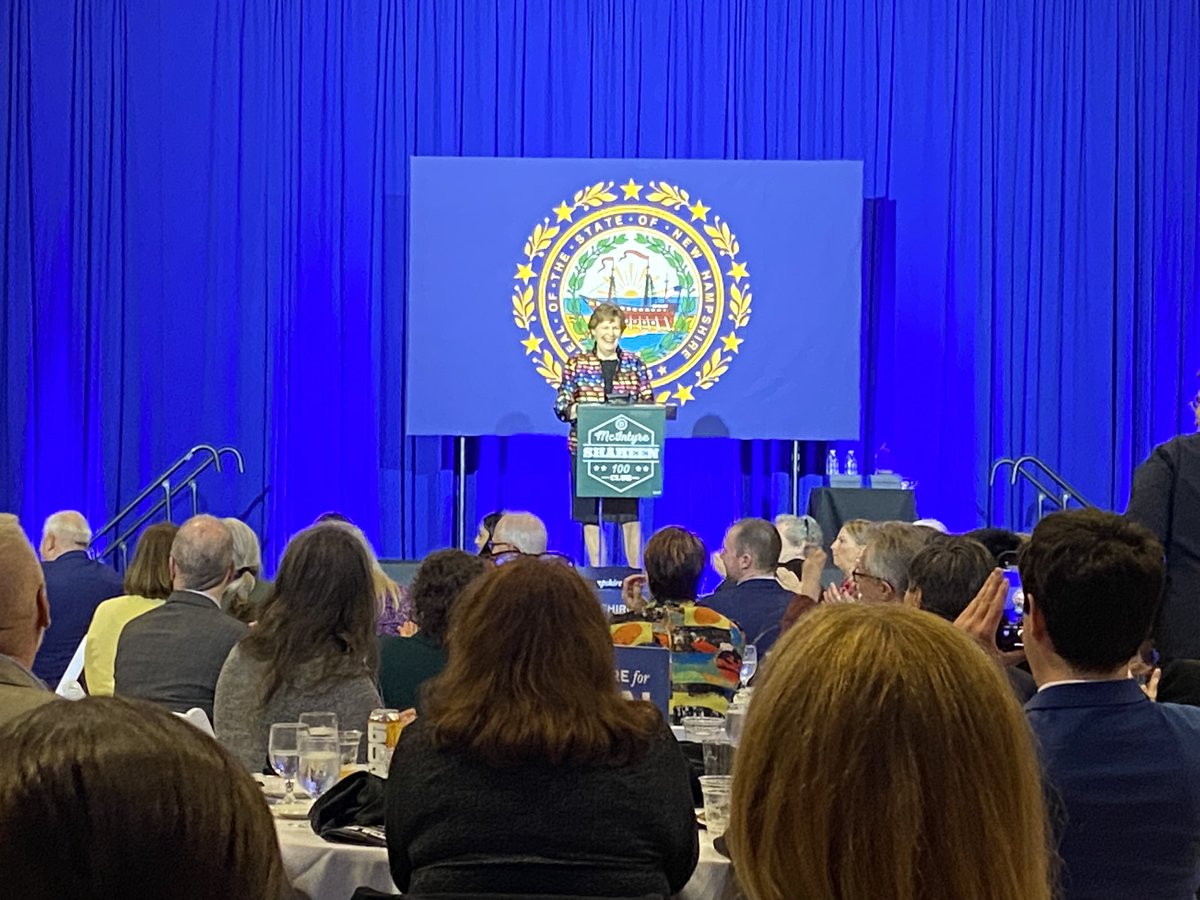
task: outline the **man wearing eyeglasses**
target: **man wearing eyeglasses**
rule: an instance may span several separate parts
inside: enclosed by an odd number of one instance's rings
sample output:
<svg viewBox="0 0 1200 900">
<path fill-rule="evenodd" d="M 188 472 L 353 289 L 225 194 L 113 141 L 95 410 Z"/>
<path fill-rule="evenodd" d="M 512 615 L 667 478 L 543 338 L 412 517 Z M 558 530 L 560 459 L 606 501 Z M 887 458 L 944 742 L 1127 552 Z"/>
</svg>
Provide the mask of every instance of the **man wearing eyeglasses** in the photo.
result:
<svg viewBox="0 0 1200 900">
<path fill-rule="evenodd" d="M 1126 512 L 1127 517 L 1149 528 L 1164 547 L 1167 567 L 1167 587 L 1153 630 L 1156 647 L 1162 660 L 1200 659 L 1200 433 L 1179 436 L 1157 447 L 1134 472 L 1131 497 Z M 1200 429 L 1198 396 L 1190 402 L 1196 425 Z"/>
<path fill-rule="evenodd" d="M 527 512 L 508 512 L 503 515 L 497 523 L 493 533 L 492 552 L 494 556 L 515 552 L 524 555 L 540 555 L 546 552 L 548 544 L 548 534 L 544 523 L 537 516 Z"/>
<path fill-rule="evenodd" d="M 912 561 L 925 545 L 929 536 L 925 530 L 906 523 L 886 522 L 872 527 L 868 535 L 867 542 L 858 564 L 852 574 L 861 603 L 900 603 L 909 585 L 909 568 Z"/>
</svg>

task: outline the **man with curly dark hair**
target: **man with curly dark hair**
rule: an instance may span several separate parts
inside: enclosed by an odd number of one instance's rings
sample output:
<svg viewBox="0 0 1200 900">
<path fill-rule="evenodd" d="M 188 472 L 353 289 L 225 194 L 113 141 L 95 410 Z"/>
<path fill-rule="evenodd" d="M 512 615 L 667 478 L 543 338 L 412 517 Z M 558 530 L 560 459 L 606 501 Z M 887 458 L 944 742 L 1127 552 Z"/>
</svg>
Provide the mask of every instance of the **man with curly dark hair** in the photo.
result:
<svg viewBox="0 0 1200 900">
<path fill-rule="evenodd" d="M 422 561 L 410 589 L 409 598 L 413 608 L 413 617 L 420 630 L 411 637 L 381 637 L 380 642 L 380 688 L 386 706 L 402 710 L 416 707 L 418 703 L 418 690 L 423 682 L 441 672 L 446 662 L 445 638 L 453 605 L 469 582 L 489 569 L 490 564 L 486 559 L 457 549 L 434 551 Z"/>
</svg>

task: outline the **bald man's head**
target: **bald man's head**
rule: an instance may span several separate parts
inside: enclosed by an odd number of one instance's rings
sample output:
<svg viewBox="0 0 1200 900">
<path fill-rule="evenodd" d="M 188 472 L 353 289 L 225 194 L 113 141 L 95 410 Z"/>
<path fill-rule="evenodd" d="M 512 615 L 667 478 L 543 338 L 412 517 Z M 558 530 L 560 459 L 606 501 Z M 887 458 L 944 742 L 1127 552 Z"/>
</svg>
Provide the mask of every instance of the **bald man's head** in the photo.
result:
<svg viewBox="0 0 1200 900">
<path fill-rule="evenodd" d="M 31 667 L 44 631 L 49 625 L 49 615 L 42 568 L 32 547 L 15 517 L 7 516 L 0 520 L 0 653 L 14 657 L 27 666 Z"/>
<path fill-rule="evenodd" d="M 188 520 L 181 526 L 174 539 L 170 553 L 174 589 L 219 593 L 229 583 L 233 570 L 233 542 L 230 530 L 220 519 L 209 515 L 198 515 Z"/>
</svg>

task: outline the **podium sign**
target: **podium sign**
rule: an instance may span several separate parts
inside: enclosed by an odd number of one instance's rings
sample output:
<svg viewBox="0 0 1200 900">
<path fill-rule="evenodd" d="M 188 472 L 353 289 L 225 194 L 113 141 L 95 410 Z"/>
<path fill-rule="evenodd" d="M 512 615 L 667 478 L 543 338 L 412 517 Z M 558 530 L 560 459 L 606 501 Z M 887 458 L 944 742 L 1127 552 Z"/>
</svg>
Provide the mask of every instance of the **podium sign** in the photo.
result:
<svg viewBox="0 0 1200 900">
<path fill-rule="evenodd" d="M 576 495 L 580 497 L 661 497 L 663 484 L 662 455 L 666 410 L 664 406 L 651 404 L 615 405 L 609 404 L 581 404 L 577 411 Z"/>
</svg>

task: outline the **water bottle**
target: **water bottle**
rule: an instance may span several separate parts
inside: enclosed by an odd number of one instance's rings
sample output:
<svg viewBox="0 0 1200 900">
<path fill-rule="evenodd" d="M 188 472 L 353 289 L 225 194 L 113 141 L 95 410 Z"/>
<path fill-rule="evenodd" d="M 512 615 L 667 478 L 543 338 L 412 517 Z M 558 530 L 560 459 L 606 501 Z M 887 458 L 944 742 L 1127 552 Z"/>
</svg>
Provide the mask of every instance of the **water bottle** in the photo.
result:
<svg viewBox="0 0 1200 900">
<path fill-rule="evenodd" d="M 846 456 L 845 469 L 846 475 L 858 475 L 858 466 L 854 451 L 849 449 Z"/>
<path fill-rule="evenodd" d="M 826 475 L 832 477 L 839 474 L 839 466 L 837 453 L 835 449 L 830 449 L 827 456 Z"/>
</svg>

